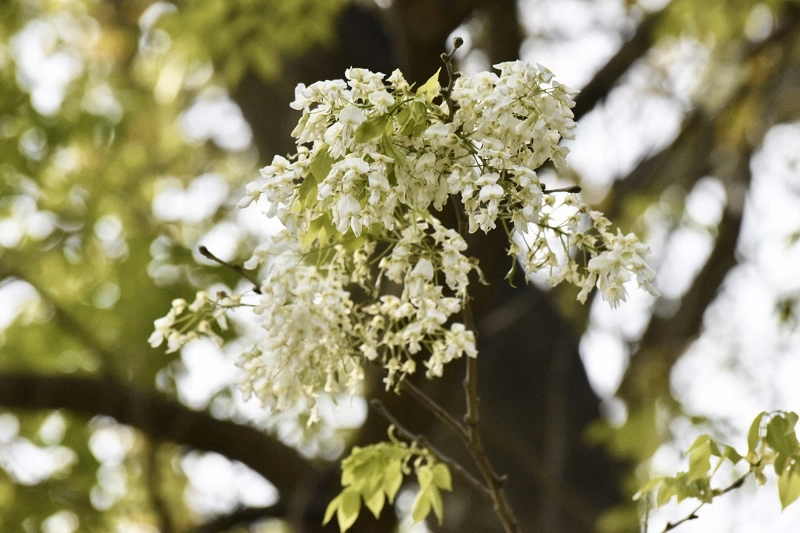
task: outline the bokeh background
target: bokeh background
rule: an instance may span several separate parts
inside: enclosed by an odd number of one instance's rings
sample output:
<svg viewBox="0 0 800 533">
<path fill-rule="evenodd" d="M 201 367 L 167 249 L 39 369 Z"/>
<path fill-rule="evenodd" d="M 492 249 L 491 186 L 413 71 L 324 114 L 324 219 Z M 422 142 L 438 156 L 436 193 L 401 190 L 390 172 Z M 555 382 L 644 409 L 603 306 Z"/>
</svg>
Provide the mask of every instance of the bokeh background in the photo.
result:
<svg viewBox="0 0 800 533">
<path fill-rule="evenodd" d="M 574 288 L 503 283 L 509 265 L 502 234 L 475 237 L 470 244 L 492 286 L 474 294 L 480 337 L 482 427 L 489 454 L 508 476 L 507 489 L 526 532 L 642 531 L 643 508 L 630 498 L 646 478 L 687 468 L 682 452 L 703 432 L 743 450 L 748 425 L 759 411 L 800 409 L 800 94 L 800 4 L 792 0 L 326 0 L 182 0 L 6 0 L 0 4 L 0 530 L 12 532 L 235 532 L 322 531 L 321 516 L 338 487 L 338 458 L 350 446 L 384 439 L 387 424 L 360 398 L 323 404 L 324 424 L 308 431 L 299 412 L 278 419 L 237 393 L 235 355 L 248 346 L 248 317 L 240 316 L 223 347 L 200 340 L 171 355 L 146 343 L 155 319 L 166 313 L 173 298 L 192 299 L 197 289 L 246 291 L 249 285 L 196 253 L 201 243 L 225 260 L 242 263 L 273 225 L 255 208 L 235 209 L 244 187 L 274 155 L 294 151 L 289 133 L 299 115 L 288 107 L 296 84 L 341 77 L 350 65 L 388 73 L 399 67 L 411 81 L 424 82 L 441 64 L 439 56 L 457 34 L 467 43 L 456 55 L 463 72 L 473 73 L 516 58 L 547 65 L 563 83 L 582 90 L 574 109 L 579 125 L 567 176 L 541 171 L 548 186 L 579 183 L 582 197 L 649 242 L 662 296 L 656 299 L 631 289 L 627 303 L 612 311 L 599 299 L 581 307 Z M 709 507 L 680 531 L 796 532 L 800 505 L 781 512 L 773 480 L 760 489 L 752 480 Z M 445 522 L 416 525 L 414 531 L 498 531 L 490 505 L 455 478 L 456 488 L 445 504 Z M 461 446 L 416 407 L 372 388 L 401 420 L 456 457 L 465 457 Z M 408 493 L 378 520 L 362 516 L 353 532 L 410 531 Z M 458 364 L 427 391 L 455 412 L 462 412 Z M 658 531 L 693 508 L 687 503 L 648 513 L 649 531 Z M 721 471 L 718 484 L 730 483 L 737 472 Z"/>
</svg>

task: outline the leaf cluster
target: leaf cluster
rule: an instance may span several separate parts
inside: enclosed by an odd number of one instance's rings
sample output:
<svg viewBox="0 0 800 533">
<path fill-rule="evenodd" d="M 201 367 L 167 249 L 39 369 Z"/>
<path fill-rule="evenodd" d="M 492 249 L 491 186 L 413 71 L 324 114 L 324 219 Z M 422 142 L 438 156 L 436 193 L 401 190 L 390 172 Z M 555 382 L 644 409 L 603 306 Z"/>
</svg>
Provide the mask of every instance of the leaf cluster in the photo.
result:
<svg viewBox="0 0 800 533">
<path fill-rule="evenodd" d="M 375 517 L 379 516 L 387 500 L 392 503 L 402 484 L 404 475 L 409 475 L 413 467 L 419 489 L 412 507 L 412 517 L 415 523 L 424 520 L 432 509 L 441 524 L 443 516 L 443 507 L 441 490 L 452 490 L 451 476 L 448 468 L 445 464 L 437 462 L 428 451 L 413 444 L 409 446 L 402 441 L 393 440 L 364 447 L 354 447 L 350 455 L 342 461 L 342 473 L 341 482 L 344 489 L 327 507 L 323 523 L 326 524 L 336 515 L 340 530 L 344 532 L 354 524 L 361 509 L 362 501 Z"/>
<path fill-rule="evenodd" d="M 800 446 L 795 429 L 798 419 L 796 412 L 761 412 L 752 422 L 748 435 L 748 450 L 746 454 L 739 453 L 732 447 L 718 442 L 707 434 L 699 436 L 688 450 L 689 468 L 672 476 L 658 477 L 647 482 L 634 496 L 635 501 L 654 491 L 656 507 L 664 506 L 674 497 L 680 502 L 688 498 L 699 500 L 702 505 L 710 503 L 716 498 L 740 487 L 751 474 L 761 486 L 766 483 L 765 469 L 771 464 L 778 479 L 778 496 L 784 509 L 800 497 Z M 747 463 L 748 471 L 725 488 L 712 488 L 711 479 L 726 461 L 734 465 Z"/>
</svg>

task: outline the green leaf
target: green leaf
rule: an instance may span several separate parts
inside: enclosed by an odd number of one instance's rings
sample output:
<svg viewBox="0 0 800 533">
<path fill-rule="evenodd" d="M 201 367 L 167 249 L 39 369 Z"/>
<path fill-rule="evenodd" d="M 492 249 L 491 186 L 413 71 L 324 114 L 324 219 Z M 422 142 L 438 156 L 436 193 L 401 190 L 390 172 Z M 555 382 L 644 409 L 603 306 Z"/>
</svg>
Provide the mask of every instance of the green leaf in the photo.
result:
<svg viewBox="0 0 800 533">
<path fill-rule="evenodd" d="M 354 134 L 354 141 L 361 144 L 371 141 L 375 138 L 384 133 L 384 131 L 389 119 L 389 115 L 382 115 L 373 117 L 361 123 L 356 130 Z"/>
<path fill-rule="evenodd" d="M 343 533 L 353 525 L 357 518 L 360 510 L 361 502 L 361 497 L 357 490 L 348 487 L 340 494 L 339 498 L 341 498 L 337 511 L 337 519 L 341 533 Z"/>
<path fill-rule="evenodd" d="M 328 175 L 335 160 L 330 155 L 328 151 L 328 144 L 323 144 L 311 163 L 309 167 L 312 174 L 318 183 L 323 181 Z"/>
<path fill-rule="evenodd" d="M 438 520 L 439 525 L 443 524 L 442 523 L 443 517 L 443 504 L 441 494 L 439 490 L 434 486 L 429 488 L 430 494 L 429 499 L 434 512 Z"/>
<path fill-rule="evenodd" d="M 401 128 L 401 132 L 406 126 L 411 118 L 411 112 L 410 107 L 405 107 L 400 111 L 396 115 L 398 123 Z"/>
<path fill-rule="evenodd" d="M 760 439 L 760 429 L 762 420 L 764 416 L 768 416 L 766 412 L 763 411 L 757 415 L 753 421 L 748 432 L 748 453 L 755 453 L 758 443 Z"/>
<path fill-rule="evenodd" d="M 383 477 L 383 489 L 391 504 L 400 487 L 403 479 L 401 461 L 392 461 L 388 466 Z"/>
<path fill-rule="evenodd" d="M 429 78 L 426 83 L 421 86 L 417 89 L 416 94 L 423 96 L 430 102 L 437 96 L 440 94 L 441 87 L 438 80 L 441 69 L 440 67 L 434 75 Z"/>
<path fill-rule="evenodd" d="M 331 519 L 336 511 L 337 511 L 341 501 L 341 494 L 336 497 L 331 501 L 327 507 L 322 524 L 323 525 L 327 524 Z"/>
<path fill-rule="evenodd" d="M 386 155 L 394 160 L 395 164 L 400 164 L 402 165 L 405 161 L 405 155 L 399 150 L 395 147 L 389 136 L 385 135 L 381 138 L 380 146 L 385 155 Z"/>
<path fill-rule="evenodd" d="M 450 471 L 446 465 L 442 463 L 438 463 L 433 467 L 434 485 L 442 489 L 450 491 L 452 490 L 452 483 Z"/>
<path fill-rule="evenodd" d="M 427 128 L 427 108 L 424 102 L 418 100 L 413 102 L 410 107 L 405 109 L 398 115 L 398 119 L 402 127 L 400 134 L 404 136 L 418 136 Z"/>
<path fill-rule="evenodd" d="M 378 518 L 384 505 L 385 501 L 385 496 L 383 490 L 376 490 L 370 495 L 364 499 L 365 504 L 377 519 Z"/>
<path fill-rule="evenodd" d="M 335 160 L 329 156 L 327 144 L 323 146 L 314 158 L 309 166 L 310 174 L 307 174 L 298 188 L 296 203 L 292 207 L 293 212 L 301 212 L 314 206 L 317 202 L 318 185 L 326 178 Z"/>
<path fill-rule="evenodd" d="M 634 494 L 632 500 L 636 501 L 640 500 L 644 495 L 653 490 L 661 486 L 666 478 L 664 477 L 659 477 L 650 480 L 646 483 Z"/>
<path fill-rule="evenodd" d="M 412 511 L 412 518 L 415 524 L 421 521 L 429 514 L 431 508 L 431 496 L 430 492 L 431 488 L 429 487 L 428 489 L 422 490 L 418 493 L 413 504 Z"/>
<path fill-rule="evenodd" d="M 776 415 L 768 423 L 765 439 L 769 446 L 776 451 L 789 455 L 794 455 L 800 447 L 794 431 L 794 424 L 790 424 L 790 420 L 781 415 Z"/>
<path fill-rule="evenodd" d="M 722 456 L 723 458 L 727 458 L 729 460 L 734 464 L 738 464 L 744 457 L 740 454 L 739 454 L 737 450 L 730 446 L 725 446 Z"/>
<path fill-rule="evenodd" d="M 321 247 L 329 242 L 330 237 L 336 233 L 335 227 L 329 214 L 324 214 L 310 222 L 308 229 L 307 229 L 300 238 L 300 245 L 305 248 L 312 244 L 317 239 Z"/>
<path fill-rule="evenodd" d="M 432 469 L 428 466 L 421 466 L 416 469 L 417 480 L 420 487 L 423 490 L 427 489 L 428 487 L 432 485 L 434 477 Z"/>
<path fill-rule="evenodd" d="M 414 127 L 412 134 L 416 136 L 421 134 L 427 128 L 427 108 L 425 104 L 416 100 L 411 106 L 411 111 L 413 119 Z"/>
<path fill-rule="evenodd" d="M 782 508 L 784 509 L 800 497 L 800 463 L 795 462 L 787 466 L 781 473 L 778 479 L 778 490 Z"/>
<path fill-rule="evenodd" d="M 711 439 L 708 435 L 701 435 L 695 442 L 689 450 L 690 454 L 690 462 L 688 474 L 688 482 L 692 482 L 698 480 L 708 478 L 708 472 L 710 468 L 711 446 L 710 447 Z"/>
</svg>

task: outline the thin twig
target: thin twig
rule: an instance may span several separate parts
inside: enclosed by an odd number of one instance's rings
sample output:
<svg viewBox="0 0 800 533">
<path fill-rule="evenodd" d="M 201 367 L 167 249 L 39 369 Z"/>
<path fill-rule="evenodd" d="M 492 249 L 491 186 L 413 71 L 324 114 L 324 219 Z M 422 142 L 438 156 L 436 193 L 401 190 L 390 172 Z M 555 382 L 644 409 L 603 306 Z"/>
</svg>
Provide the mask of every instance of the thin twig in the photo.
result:
<svg viewBox="0 0 800 533">
<path fill-rule="evenodd" d="M 219 258 L 209 251 L 207 247 L 202 245 L 198 247 L 199 252 L 205 257 L 235 272 L 249 281 L 254 285 L 253 291 L 257 294 L 261 294 L 260 283 L 240 265 L 232 264 L 225 261 Z"/>
<path fill-rule="evenodd" d="M 468 471 L 459 463 L 442 452 L 431 444 L 424 436 L 413 433 L 400 422 L 386 407 L 379 399 L 372 399 L 370 403 L 375 410 L 390 423 L 394 425 L 399 434 L 409 441 L 417 442 L 422 447 L 426 449 L 437 458 L 440 462 L 447 464 L 450 468 L 456 472 L 479 493 L 490 497 L 490 489 Z"/>
<path fill-rule="evenodd" d="M 547 189 L 545 184 L 543 182 L 541 185 L 541 189 L 544 194 L 559 193 L 559 192 L 570 193 L 580 193 L 582 189 L 579 185 L 575 185 L 562 188 L 551 189 Z"/>
<path fill-rule="evenodd" d="M 469 437 L 468 431 L 462 424 L 440 405 L 415 385 L 404 378 L 400 384 L 400 388 L 435 416 L 440 421 L 453 431 L 460 439 L 466 441 Z"/>
<path fill-rule="evenodd" d="M 460 37 L 455 37 L 453 43 L 453 49 L 448 53 L 442 53 L 441 58 L 445 66 L 448 79 L 448 85 L 442 91 L 442 95 L 448 107 L 448 116 L 446 122 L 452 122 L 455 112 L 459 106 L 452 101 L 452 92 L 455 82 L 462 74 L 453 70 L 453 58 L 456 52 L 463 44 L 463 39 Z"/>
<path fill-rule="evenodd" d="M 674 523 L 668 522 L 664 528 L 663 533 L 673 530 L 685 522 L 699 518 L 697 514 L 698 511 L 709 502 L 702 502 L 686 516 Z M 741 487 L 746 479 L 752 473 L 752 469 L 741 476 L 730 485 L 717 494 L 716 498 Z"/>
</svg>

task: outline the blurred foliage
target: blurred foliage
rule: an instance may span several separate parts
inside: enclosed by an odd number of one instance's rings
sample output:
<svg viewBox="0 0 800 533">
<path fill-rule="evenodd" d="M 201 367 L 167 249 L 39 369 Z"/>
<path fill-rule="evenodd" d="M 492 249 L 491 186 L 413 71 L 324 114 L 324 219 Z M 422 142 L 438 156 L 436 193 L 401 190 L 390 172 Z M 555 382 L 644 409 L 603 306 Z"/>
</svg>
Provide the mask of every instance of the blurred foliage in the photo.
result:
<svg viewBox="0 0 800 533">
<path fill-rule="evenodd" d="M 164 315 L 172 300 L 217 283 L 233 288 L 239 281 L 233 274 L 197 261 L 196 244 L 211 232 L 222 232 L 231 245 L 225 258 L 240 262 L 253 246 L 247 226 L 229 224 L 242 187 L 270 154 L 255 154 L 246 125 L 224 135 L 202 125 L 202 116 L 238 118 L 228 94 L 249 70 L 267 80 L 279 76 L 287 58 L 335 42 L 335 19 L 345 6 L 344 0 L 317 2 L 309 0 L 184 0 L 172 3 L 143 0 L 11 0 L 0 3 L 0 300 L 19 304 L 0 306 L 0 370 L 113 377 L 136 386 L 174 392 L 176 376 L 183 370 L 179 354 L 167 355 L 146 345 L 154 319 Z M 175 446 L 149 442 L 142 434 L 103 418 L 86 419 L 67 412 L 6 411 L 0 414 L 0 530 L 37 532 L 48 518 L 76 524 L 75 531 L 111 531 L 129 523 L 157 529 L 166 521 L 181 532 L 197 521 L 182 496 L 188 481 L 178 462 L 182 452 Z M 672 0 L 664 12 L 652 41 L 652 50 L 664 49 L 682 39 L 700 42 L 709 53 L 703 81 L 691 100 L 718 122 L 716 133 L 689 147 L 727 162 L 731 151 L 756 148 L 770 120 L 797 120 L 798 85 L 782 65 L 800 63 L 796 38 L 781 53 L 757 49 L 798 5 L 794 0 Z M 630 412 L 625 426 L 597 423 L 589 436 L 633 463 L 645 460 L 669 437 L 667 420 L 683 414 L 672 398 L 669 383 L 672 360 L 660 359 L 637 376 L 649 394 Z M 671 229 L 680 228 L 693 178 L 685 171 L 669 182 L 635 190 L 620 210 L 624 227 L 657 211 Z M 605 516 L 602 528 L 608 531 L 632 530 L 637 524 L 629 505 Z M 775 308 L 780 320 L 796 328 L 798 296 L 792 292 Z M 52 471 L 19 462 L 22 457 L 51 457 Z M 120 452 L 112 457 L 98 443 L 104 439 Z M 578 316 L 582 312 L 564 301 L 565 315 Z M 672 344 L 652 351 L 658 355 L 681 349 Z M 692 156 L 682 152 L 669 163 L 676 165 Z M 769 92 L 773 82 L 781 82 L 781 96 Z M 639 9 L 634 0 L 619 1 L 631 10 Z M 702 456 L 716 455 L 706 440 Z M 180 210 L 177 198 L 190 203 Z"/>
<path fill-rule="evenodd" d="M 268 78 L 279 73 L 281 58 L 331 38 L 332 21 L 344 2 L 273 1 L 156 3 L 146 0 L 119 2 L 88 0 L 16 0 L 0 4 L 0 275 L 13 322 L 0 333 L 0 368 L 5 371 L 110 375 L 139 387 L 152 388 L 157 380 L 166 391 L 181 368 L 181 360 L 146 345 L 155 320 L 173 300 L 220 280 L 235 285 L 237 278 L 197 262 L 196 242 L 230 218 L 239 187 L 257 171 L 255 151 L 249 146 L 246 124 L 235 143 L 186 129 L 191 111 L 211 105 L 233 105 L 222 88 L 234 84 L 247 67 Z M 145 438 L 106 419 L 87 419 L 67 413 L 16 412 L 0 415 L 0 530 L 37 532 L 45 520 L 66 509 L 68 514 L 55 516 L 82 531 L 112 531 L 127 524 L 161 524 L 156 498 L 168 499 L 169 521 L 183 531 L 197 519 L 186 508 L 182 493 L 187 481 L 181 469 L 170 466 L 180 455 L 178 448 L 151 445 Z M 201 205 L 176 212 L 157 208 L 155 197 L 165 191 Z M 60 467 L 50 474 L 18 462 L 39 454 L 57 457 Z M 91 443 L 102 436 L 126 447 L 119 457 L 105 458 Z M 232 256 L 250 248 L 246 230 L 232 233 Z M 203 200 L 204 190 L 192 191 L 191 184 L 200 176 L 217 191 L 216 198 Z M 63 426 L 59 438 L 42 439 L 42 431 L 55 416 Z M 224 67 L 216 72 L 211 61 Z"/>
<path fill-rule="evenodd" d="M 282 55 L 301 53 L 313 45 L 330 45 L 333 40 L 333 22 L 347 2 L 342 0 L 320 2 L 312 0 L 242 0 L 235 2 L 224 0 L 189 0 L 178 3 L 177 10 L 160 18 L 158 26 L 167 31 L 174 42 L 167 61 L 169 69 L 177 75 L 194 61 L 213 61 L 221 75 L 230 86 L 236 85 L 248 68 L 267 80 L 279 75 Z"/>
</svg>

